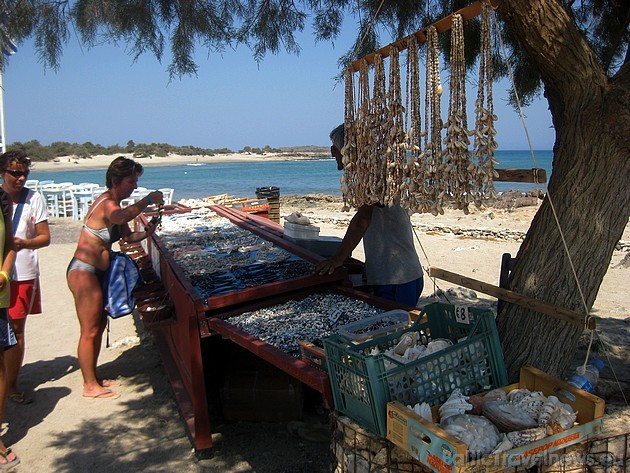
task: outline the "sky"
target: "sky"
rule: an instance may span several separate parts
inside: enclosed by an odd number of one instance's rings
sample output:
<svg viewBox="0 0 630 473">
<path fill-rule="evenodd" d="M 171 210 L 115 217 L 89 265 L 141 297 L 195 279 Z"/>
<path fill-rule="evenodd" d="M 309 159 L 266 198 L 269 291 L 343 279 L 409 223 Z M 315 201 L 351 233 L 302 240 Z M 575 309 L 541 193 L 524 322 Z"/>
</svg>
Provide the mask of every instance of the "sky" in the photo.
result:
<svg viewBox="0 0 630 473">
<path fill-rule="evenodd" d="M 282 52 L 277 55 L 269 54 L 258 64 L 248 48 L 229 49 L 220 54 L 199 48 L 196 58 L 199 68 L 197 76 L 187 76 L 170 80 L 167 71 L 169 57 L 161 63 L 152 55 L 146 54 L 134 62 L 123 45 L 101 45 L 90 49 L 80 45 L 76 37 L 71 38 L 65 49 L 58 72 L 46 68 L 39 62 L 31 41 L 19 44 L 17 54 L 10 57 L 3 75 L 6 142 L 37 140 L 44 146 L 56 141 L 76 143 L 90 142 L 103 145 L 126 145 L 129 140 L 139 143 L 166 143 L 178 146 L 188 145 L 210 149 L 227 148 L 237 152 L 245 147 L 285 147 L 306 145 L 329 146 L 328 133 L 343 120 L 344 87 L 334 79 L 339 73 L 337 61 L 348 49 L 355 34 L 354 26 L 348 25 L 335 43 L 317 42 L 309 30 L 297 36 L 303 52 L 298 56 Z M 507 81 L 494 86 L 497 139 L 501 150 L 530 149 L 521 117 L 505 103 Z M 555 138 L 547 103 L 544 97 L 525 109 L 527 129 L 534 149 L 551 149 Z M 476 95 L 476 87 L 469 82 L 467 94 L 471 101 Z"/>
</svg>

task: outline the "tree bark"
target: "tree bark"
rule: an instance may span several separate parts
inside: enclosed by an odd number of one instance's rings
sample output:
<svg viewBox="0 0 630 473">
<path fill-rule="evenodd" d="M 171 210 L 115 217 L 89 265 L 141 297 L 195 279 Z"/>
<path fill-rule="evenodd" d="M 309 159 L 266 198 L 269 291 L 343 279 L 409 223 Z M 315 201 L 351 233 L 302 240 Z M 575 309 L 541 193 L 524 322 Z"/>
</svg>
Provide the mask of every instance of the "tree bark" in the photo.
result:
<svg viewBox="0 0 630 473">
<path fill-rule="evenodd" d="M 627 186 L 630 175 L 630 106 L 629 67 L 624 66 L 611 81 L 606 77 L 594 54 L 569 17 L 556 0 L 512 0 L 501 4 L 498 10 L 509 28 L 516 34 L 540 69 L 556 132 L 553 167 L 548 186 L 548 194 L 535 217 L 516 258 L 516 263 L 509 279 L 509 289 L 552 304 L 589 314 L 617 244 L 630 217 L 630 197 Z M 510 381 L 516 380 L 521 366 L 531 365 L 560 377 L 572 358 L 584 328 L 512 305 L 507 303 L 497 319 Z"/>
</svg>

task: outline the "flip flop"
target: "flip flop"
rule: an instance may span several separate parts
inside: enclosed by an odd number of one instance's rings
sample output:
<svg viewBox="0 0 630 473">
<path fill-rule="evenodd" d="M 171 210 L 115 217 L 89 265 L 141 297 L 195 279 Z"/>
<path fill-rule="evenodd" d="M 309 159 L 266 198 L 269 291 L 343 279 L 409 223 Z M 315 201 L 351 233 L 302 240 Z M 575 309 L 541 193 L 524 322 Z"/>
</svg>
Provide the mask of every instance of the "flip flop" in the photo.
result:
<svg viewBox="0 0 630 473">
<path fill-rule="evenodd" d="M 33 399 L 24 392 L 19 392 L 17 393 L 13 393 L 8 395 L 8 399 L 13 402 L 17 404 L 22 404 L 24 405 L 33 403 Z"/>
<path fill-rule="evenodd" d="M 0 458 L 1 458 L 5 461 L 2 463 L 0 463 L 0 470 L 9 470 L 11 469 L 20 463 L 20 459 L 14 453 L 15 457 L 14 459 L 10 461 L 8 460 L 8 456 L 12 453 L 12 449 L 9 447 L 6 449 L 4 453 L 0 453 Z"/>
<path fill-rule="evenodd" d="M 119 385 L 118 381 L 115 379 L 101 379 L 100 382 L 101 386 L 106 387 L 104 388 L 116 387 Z"/>
<path fill-rule="evenodd" d="M 92 396 L 83 394 L 83 397 L 87 399 L 103 400 L 106 399 L 116 399 L 120 397 L 120 394 L 112 391 L 108 389 L 108 390 Z"/>
</svg>

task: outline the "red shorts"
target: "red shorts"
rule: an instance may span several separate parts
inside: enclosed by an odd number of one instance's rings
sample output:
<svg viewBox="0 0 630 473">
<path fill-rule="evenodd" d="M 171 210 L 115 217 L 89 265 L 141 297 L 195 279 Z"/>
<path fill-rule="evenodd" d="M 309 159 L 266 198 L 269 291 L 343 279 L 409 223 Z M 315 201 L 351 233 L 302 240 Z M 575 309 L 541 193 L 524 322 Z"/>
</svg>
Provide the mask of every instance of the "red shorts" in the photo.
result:
<svg viewBox="0 0 630 473">
<path fill-rule="evenodd" d="M 38 314 L 42 312 L 41 303 L 41 295 L 39 279 L 23 281 L 11 281 L 11 297 L 10 306 L 8 310 L 10 319 L 24 319 L 29 314 Z"/>
</svg>

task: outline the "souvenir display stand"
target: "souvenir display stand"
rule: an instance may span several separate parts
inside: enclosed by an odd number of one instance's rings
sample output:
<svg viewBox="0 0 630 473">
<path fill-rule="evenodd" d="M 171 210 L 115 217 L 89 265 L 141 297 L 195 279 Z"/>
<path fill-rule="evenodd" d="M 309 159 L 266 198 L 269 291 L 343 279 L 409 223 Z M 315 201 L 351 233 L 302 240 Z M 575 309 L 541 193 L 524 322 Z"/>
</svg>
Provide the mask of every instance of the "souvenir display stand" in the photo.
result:
<svg viewBox="0 0 630 473">
<path fill-rule="evenodd" d="M 231 324 L 230 319 L 242 313 L 271 306 L 288 301 L 301 299 L 312 294 L 335 294 L 357 301 L 362 301 L 385 310 L 401 307 L 387 301 L 374 297 L 345 286 L 345 271 L 337 271 L 332 275 L 322 276 L 309 274 L 285 280 L 266 283 L 204 298 L 186 276 L 181 266 L 166 247 L 158 233 L 142 243 L 143 252 L 150 261 L 150 265 L 165 292 L 168 302 L 158 301 L 170 307 L 167 316 L 152 320 L 141 311 L 145 326 L 152 330 L 182 413 L 198 456 L 204 456 L 212 450 L 212 439 L 209 400 L 218 387 L 218 380 L 212 379 L 217 367 L 226 361 L 212 355 L 208 347 L 216 337 L 231 341 L 321 394 L 326 407 L 333 409 L 332 395 L 329 378 L 325 370 L 303 358 L 290 355 Z M 283 238 L 283 227 L 265 218 L 222 206 L 209 206 L 210 210 L 219 216 L 227 218 L 231 223 L 310 263 L 320 261 L 321 257 Z M 137 218 L 136 225 L 142 228 L 152 215 L 148 213 Z M 190 210 L 179 210 L 167 215 L 185 216 Z M 292 327 L 288 324 L 285 331 L 291 331 Z M 309 344 L 313 340 L 303 340 Z M 157 283 L 149 281 L 148 285 Z"/>
</svg>

